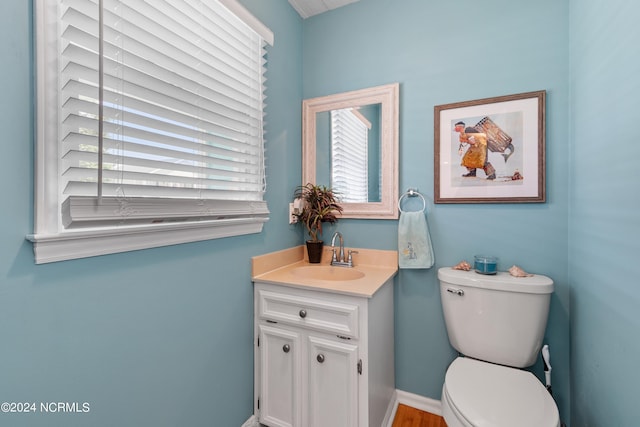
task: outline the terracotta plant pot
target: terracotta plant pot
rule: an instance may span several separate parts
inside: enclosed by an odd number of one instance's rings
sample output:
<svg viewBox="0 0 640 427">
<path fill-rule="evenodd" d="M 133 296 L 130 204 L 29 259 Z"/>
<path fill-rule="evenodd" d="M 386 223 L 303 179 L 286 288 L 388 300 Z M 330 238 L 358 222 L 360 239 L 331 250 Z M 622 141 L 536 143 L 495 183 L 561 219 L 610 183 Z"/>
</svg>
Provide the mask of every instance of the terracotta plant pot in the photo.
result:
<svg viewBox="0 0 640 427">
<path fill-rule="evenodd" d="M 309 263 L 319 263 L 321 262 L 323 247 L 323 241 L 306 241 L 307 250 Z"/>
</svg>

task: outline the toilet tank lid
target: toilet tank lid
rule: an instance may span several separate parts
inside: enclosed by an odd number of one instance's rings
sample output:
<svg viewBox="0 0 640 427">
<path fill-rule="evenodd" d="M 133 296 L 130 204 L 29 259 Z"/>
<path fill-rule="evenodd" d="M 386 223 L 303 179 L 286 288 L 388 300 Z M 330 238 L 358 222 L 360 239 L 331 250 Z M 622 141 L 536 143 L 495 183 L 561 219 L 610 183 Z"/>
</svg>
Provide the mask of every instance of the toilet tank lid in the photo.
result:
<svg viewBox="0 0 640 427">
<path fill-rule="evenodd" d="M 541 275 L 535 275 L 527 277 L 515 277 L 507 272 L 499 272 L 494 275 L 479 274 L 472 270 L 471 271 L 455 270 L 450 267 L 441 267 L 438 271 L 438 277 L 441 282 L 445 282 L 449 284 L 472 287 L 513 292 L 541 294 L 553 293 L 554 289 L 554 284 L 551 278 Z"/>
</svg>

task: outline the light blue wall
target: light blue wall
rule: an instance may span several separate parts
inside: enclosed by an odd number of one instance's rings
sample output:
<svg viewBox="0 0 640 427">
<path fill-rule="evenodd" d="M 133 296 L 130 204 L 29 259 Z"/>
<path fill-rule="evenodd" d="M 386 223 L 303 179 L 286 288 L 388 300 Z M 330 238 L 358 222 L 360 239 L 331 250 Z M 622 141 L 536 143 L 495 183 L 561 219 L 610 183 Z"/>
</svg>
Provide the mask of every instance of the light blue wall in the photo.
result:
<svg viewBox="0 0 640 427">
<path fill-rule="evenodd" d="M 445 370 L 455 355 L 448 342 L 443 321 L 436 271 L 439 266 L 449 266 L 478 253 L 490 253 L 499 257 L 502 270 L 516 263 L 526 270 L 551 276 L 557 285 L 553 296 L 546 342 L 550 345 L 553 362 L 553 388 L 564 420 L 569 421 L 569 335 L 568 232 L 568 46 L 568 1 L 544 0 L 529 2 L 506 0 L 479 2 L 472 0 L 439 1 L 407 0 L 391 2 L 386 0 L 364 0 L 305 21 L 303 28 L 303 95 L 307 98 L 400 81 L 400 191 L 416 186 L 428 199 L 428 219 L 436 257 L 436 266 L 428 271 L 401 271 L 396 282 L 396 384 L 399 389 L 440 400 Z M 433 205 L 433 110 L 435 105 L 543 89 L 547 91 L 547 204 L 472 205 Z M 338 225 L 350 246 L 396 249 L 397 221 L 369 220 L 343 220 Z M 532 370 L 542 377 L 542 368 L 540 361 Z"/>
<path fill-rule="evenodd" d="M 0 94 L 0 124 L 3 163 L 0 169 L 0 193 L 3 199 L 0 220 L 0 402 L 89 402 L 91 411 L 86 414 L 0 414 L 0 425 L 23 426 L 241 426 L 253 412 L 253 301 L 250 277 L 250 256 L 300 244 L 300 231 L 287 224 L 287 204 L 300 178 L 301 25 L 302 21 L 285 0 L 270 1 L 248 0 L 244 3 L 275 32 L 276 44 L 269 51 L 267 136 L 268 204 L 272 215 L 262 234 L 196 243 L 38 266 L 34 264 L 31 244 L 24 239 L 32 230 L 34 103 L 33 85 L 31 0 L 3 0 L 0 4 Z"/>
<path fill-rule="evenodd" d="M 571 3 L 571 120 L 570 231 L 571 335 L 571 363 L 572 417 L 575 426 L 636 426 L 640 424 L 640 406 L 637 399 L 640 376 L 638 365 L 640 358 L 640 288 L 637 269 L 640 252 L 640 166 L 640 148 L 635 128 L 640 118 L 640 59 L 637 54 L 640 37 L 640 3 L 632 0 L 585 0 Z"/>
</svg>

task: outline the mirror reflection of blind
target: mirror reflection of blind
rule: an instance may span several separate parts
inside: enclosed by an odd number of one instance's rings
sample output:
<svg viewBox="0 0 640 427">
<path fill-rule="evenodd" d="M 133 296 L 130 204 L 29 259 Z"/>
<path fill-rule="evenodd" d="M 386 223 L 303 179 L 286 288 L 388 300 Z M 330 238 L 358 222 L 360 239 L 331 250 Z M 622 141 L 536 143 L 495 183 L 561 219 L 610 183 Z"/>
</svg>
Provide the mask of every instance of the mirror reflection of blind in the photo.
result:
<svg viewBox="0 0 640 427">
<path fill-rule="evenodd" d="M 102 21 L 95 2 L 70 2 L 63 17 L 65 42 L 62 99 L 64 119 L 63 194 L 71 196 L 142 197 L 230 200 L 262 200 L 264 182 L 262 121 L 263 117 L 263 43 L 257 34 L 245 30 L 242 22 L 217 2 L 187 1 L 182 9 L 172 7 L 167 2 L 150 3 L 105 0 Z M 101 75 L 97 64 L 103 60 Z"/>
<path fill-rule="evenodd" d="M 368 131 L 371 125 L 356 109 L 344 109 L 331 111 L 332 157 L 332 187 L 339 196 L 341 201 L 355 203 L 368 201 Z"/>
</svg>

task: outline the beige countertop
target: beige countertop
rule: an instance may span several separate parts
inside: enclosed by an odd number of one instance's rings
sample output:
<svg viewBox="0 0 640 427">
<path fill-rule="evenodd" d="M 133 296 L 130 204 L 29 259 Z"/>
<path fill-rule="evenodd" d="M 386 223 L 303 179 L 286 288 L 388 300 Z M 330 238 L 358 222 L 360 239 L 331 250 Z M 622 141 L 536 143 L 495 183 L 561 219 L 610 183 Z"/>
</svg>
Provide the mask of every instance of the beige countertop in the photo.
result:
<svg viewBox="0 0 640 427">
<path fill-rule="evenodd" d="M 252 258 L 252 280 L 262 282 L 357 296 L 371 298 L 379 288 L 397 273 L 397 251 L 392 251 L 352 248 L 345 248 L 345 254 L 350 249 L 359 252 L 353 255 L 354 267 L 330 267 L 331 253 L 331 247 L 325 246 L 321 264 L 312 264 L 307 261 L 305 245 L 258 256 Z M 307 275 L 301 277 L 298 273 L 301 267 L 305 267 L 309 273 L 313 267 L 325 271 L 333 269 L 345 269 L 355 274 L 362 273 L 362 277 L 350 280 L 319 280 Z"/>
</svg>

